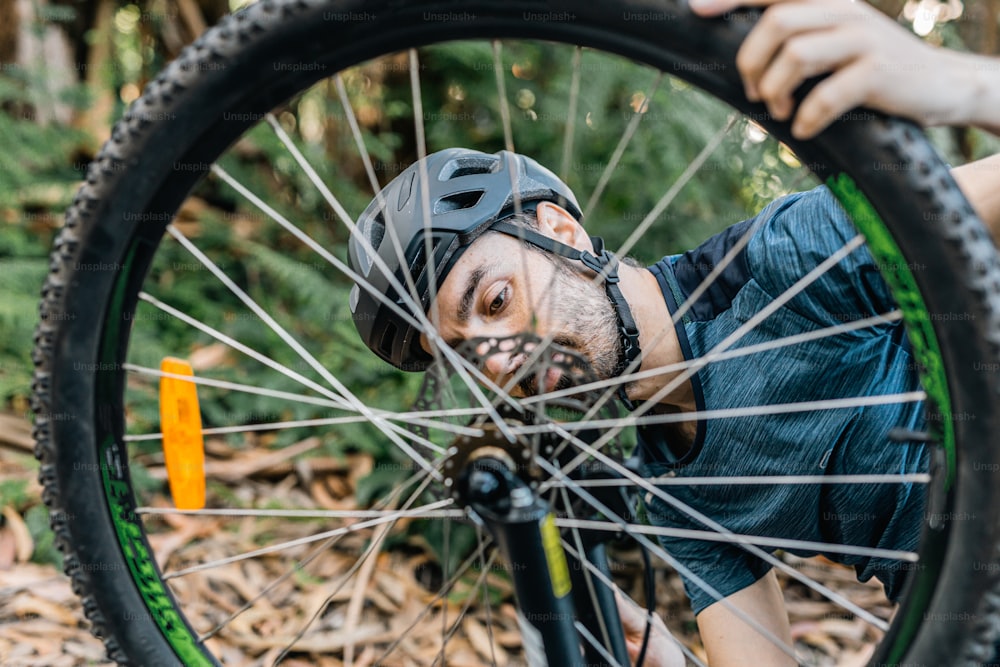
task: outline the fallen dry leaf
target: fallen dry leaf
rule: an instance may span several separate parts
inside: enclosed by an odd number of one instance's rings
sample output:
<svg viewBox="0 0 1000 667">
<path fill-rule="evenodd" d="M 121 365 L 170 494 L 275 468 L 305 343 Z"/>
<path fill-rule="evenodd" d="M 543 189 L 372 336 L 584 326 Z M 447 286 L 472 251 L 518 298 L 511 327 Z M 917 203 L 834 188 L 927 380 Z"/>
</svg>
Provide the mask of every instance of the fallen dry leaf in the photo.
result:
<svg viewBox="0 0 1000 667">
<path fill-rule="evenodd" d="M 5 520 L 5 527 L 11 531 L 13 537 L 15 550 L 15 557 L 18 562 L 25 562 L 29 561 L 34 550 L 34 542 L 27 526 L 19 513 L 12 507 L 8 505 L 3 507 L 2 514 Z"/>
</svg>

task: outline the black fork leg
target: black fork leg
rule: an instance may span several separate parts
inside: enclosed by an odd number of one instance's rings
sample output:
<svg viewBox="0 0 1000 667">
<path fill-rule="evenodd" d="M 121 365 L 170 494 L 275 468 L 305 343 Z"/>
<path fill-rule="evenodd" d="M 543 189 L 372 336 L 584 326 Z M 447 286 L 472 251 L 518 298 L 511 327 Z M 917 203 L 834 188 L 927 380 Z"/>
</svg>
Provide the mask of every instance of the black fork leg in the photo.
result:
<svg viewBox="0 0 1000 667">
<path fill-rule="evenodd" d="M 630 664 L 621 621 L 616 602 L 614 592 L 608 583 L 611 579 L 605 544 L 598 542 L 584 547 L 584 556 L 593 568 L 575 558 L 571 559 L 571 575 L 577 618 L 604 647 L 606 654 L 600 651 L 588 642 L 583 642 L 587 664 L 603 666 L 610 664 L 607 655 L 614 659 L 618 665 L 626 666 Z M 600 626 L 603 618 L 604 627 Z"/>
<path fill-rule="evenodd" d="M 575 623 L 571 577 L 559 532 L 548 504 L 541 499 L 498 459 L 481 458 L 471 464 L 461 483 L 467 504 L 483 522 L 498 545 L 509 566 L 516 594 L 525 653 L 530 667 L 584 667 L 585 661 Z"/>
</svg>

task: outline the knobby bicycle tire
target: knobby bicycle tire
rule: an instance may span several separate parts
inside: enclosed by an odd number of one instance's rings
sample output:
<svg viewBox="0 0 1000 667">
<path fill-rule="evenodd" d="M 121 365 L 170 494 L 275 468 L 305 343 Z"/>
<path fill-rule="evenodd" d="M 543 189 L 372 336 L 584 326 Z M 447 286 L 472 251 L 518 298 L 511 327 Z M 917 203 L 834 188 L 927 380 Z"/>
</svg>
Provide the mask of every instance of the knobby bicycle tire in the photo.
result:
<svg viewBox="0 0 1000 667">
<path fill-rule="evenodd" d="M 638 60 L 687 79 L 752 117 L 789 146 L 829 184 L 868 238 L 876 259 L 890 267 L 887 277 L 913 333 L 939 449 L 943 480 L 931 490 L 919 568 L 909 583 L 897 617 L 871 663 L 975 664 L 987 658 L 1000 629 L 1000 571 L 975 565 L 999 562 L 1000 454 L 990 441 L 1000 426 L 994 407 L 998 394 L 997 372 L 974 372 L 1000 363 L 1000 266 L 994 246 L 938 156 L 915 126 L 869 113 L 870 121 L 841 120 L 811 143 L 794 141 L 787 124 L 770 121 L 763 107 L 746 102 L 734 64 L 736 50 L 757 15 L 750 11 L 711 21 L 694 17 L 682 2 L 653 5 L 629 0 L 583 3 L 494 0 L 443 2 L 263 0 L 213 27 L 158 76 L 130 108 L 91 167 L 56 242 L 42 300 L 35 352 L 35 434 L 44 496 L 68 574 L 97 635 L 104 639 L 111 659 L 132 665 L 209 664 L 215 661 L 196 638 L 158 574 L 139 519 L 134 515 L 122 434 L 122 362 L 128 343 L 128 326 L 138 290 L 168 220 L 217 155 L 271 108 L 323 77 L 377 55 L 447 39 L 483 37 L 541 38 L 599 48 Z M 967 318 L 948 319 L 950 312 L 967 313 Z M 653 12 L 649 21 L 629 18 Z M 975 514 L 976 520 L 949 520 Z"/>
</svg>

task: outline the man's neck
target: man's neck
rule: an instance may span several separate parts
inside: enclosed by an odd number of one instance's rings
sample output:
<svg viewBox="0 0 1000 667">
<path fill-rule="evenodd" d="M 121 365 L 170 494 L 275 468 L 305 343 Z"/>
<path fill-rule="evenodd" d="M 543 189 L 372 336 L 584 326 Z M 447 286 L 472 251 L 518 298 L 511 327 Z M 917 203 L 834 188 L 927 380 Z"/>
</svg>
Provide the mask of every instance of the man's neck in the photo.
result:
<svg viewBox="0 0 1000 667">
<path fill-rule="evenodd" d="M 639 330 L 640 345 L 642 352 L 642 363 L 639 371 L 643 372 L 684 362 L 684 357 L 667 307 L 657 279 L 649 270 L 621 264 L 619 270 L 621 291 L 627 300 Z M 673 371 L 660 374 L 631 383 L 627 390 L 629 397 L 637 402 L 656 398 L 658 402 L 686 411 L 694 411 L 696 407 L 690 379 L 678 380 L 683 371 Z"/>
</svg>

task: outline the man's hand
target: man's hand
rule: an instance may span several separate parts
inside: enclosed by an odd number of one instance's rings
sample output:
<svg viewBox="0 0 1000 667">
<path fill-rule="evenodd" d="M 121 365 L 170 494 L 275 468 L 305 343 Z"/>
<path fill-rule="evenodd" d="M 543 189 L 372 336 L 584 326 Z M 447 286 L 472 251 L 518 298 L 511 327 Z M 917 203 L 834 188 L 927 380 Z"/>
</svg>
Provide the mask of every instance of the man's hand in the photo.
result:
<svg viewBox="0 0 1000 667">
<path fill-rule="evenodd" d="M 792 134 L 799 139 L 811 138 L 844 113 L 860 105 L 913 119 L 925 125 L 970 124 L 1000 133 L 1000 60 L 932 47 L 864 2 L 852 0 L 689 0 L 692 11 L 703 16 L 723 15 L 739 6 L 766 6 L 763 16 L 741 46 L 737 59 L 748 99 L 765 103 L 774 119 L 792 119 L 794 108 L 792 93 L 804 80 L 823 73 L 833 73 L 809 93 L 794 114 Z"/>
<path fill-rule="evenodd" d="M 685 659 L 678 643 L 672 636 L 660 617 L 654 615 L 643 667 L 684 667 Z M 642 644 L 647 622 L 647 613 L 616 589 L 616 600 L 623 627 L 630 660 L 634 665 L 637 660 Z"/>
</svg>

